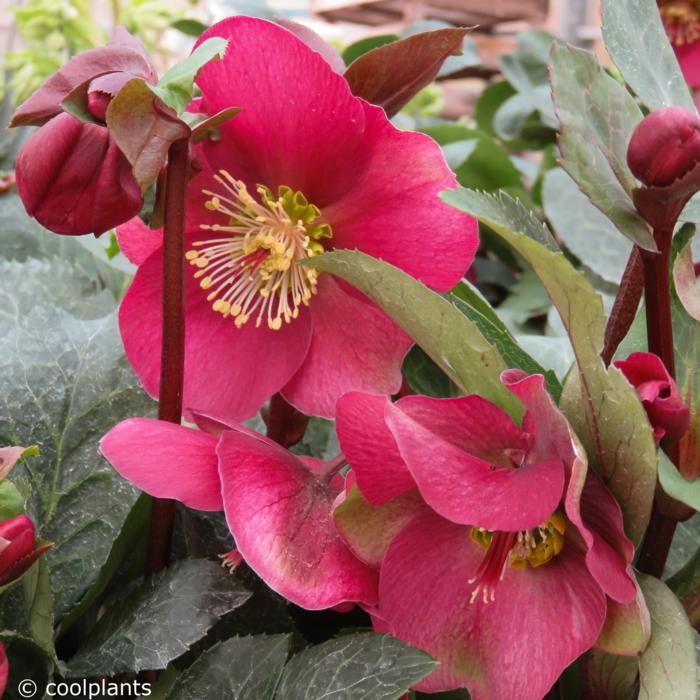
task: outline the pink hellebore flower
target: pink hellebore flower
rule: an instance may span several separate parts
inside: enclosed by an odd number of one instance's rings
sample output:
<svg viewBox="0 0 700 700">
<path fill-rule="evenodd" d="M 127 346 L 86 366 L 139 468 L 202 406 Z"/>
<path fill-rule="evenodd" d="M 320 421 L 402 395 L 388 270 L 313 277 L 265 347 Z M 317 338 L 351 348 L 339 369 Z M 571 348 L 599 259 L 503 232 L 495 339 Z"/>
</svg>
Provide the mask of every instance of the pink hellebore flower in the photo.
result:
<svg viewBox="0 0 700 700">
<path fill-rule="evenodd" d="M 229 107 L 240 107 L 241 113 L 220 127 L 221 138 L 197 145 L 202 171 L 189 185 L 187 221 L 186 322 L 184 407 L 238 421 L 253 416 L 270 396 L 279 391 L 303 413 L 332 417 L 338 396 L 351 389 L 391 393 L 400 389 L 400 365 L 412 341 L 379 309 L 343 282 L 299 263 L 328 249 L 358 249 L 395 265 L 441 292 L 453 287 L 471 263 L 478 243 L 475 220 L 439 202 L 438 193 L 457 184 L 436 143 L 423 134 L 398 131 L 382 110 L 352 95 L 347 83 L 320 54 L 283 27 L 252 17 L 233 17 L 211 27 L 199 41 L 218 35 L 230 40 L 225 56 L 204 66 L 196 80 L 203 93 L 196 110 L 212 114 Z M 134 221 L 118 230 L 120 244 L 139 268 L 120 309 L 121 330 L 128 357 L 148 392 L 155 396 L 159 386 L 161 333 L 162 237 Z"/>
<path fill-rule="evenodd" d="M 40 556 L 50 549 L 53 544 L 42 541 L 36 541 L 34 525 L 29 517 L 25 515 L 19 515 L 0 523 L 0 586 L 4 586 L 22 576 Z"/>
<path fill-rule="evenodd" d="M 645 352 L 637 352 L 632 354 L 625 360 L 614 362 L 615 366 L 620 369 L 626 378 L 635 389 L 641 400 L 653 429 L 656 446 L 663 440 L 673 443 L 679 441 L 688 430 L 690 423 L 690 410 L 683 400 L 676 383 L 669 374 L 661 359 L 656 354 Z"/>
<path fill-rule="evenodd" d="M 200 430 L 146 418 L 129 419 L 120 423 L 104 436 L 101 442 L 102 453 L 122 476 L 153 496 L 177 499 L 192 508 L 210 511 L 223 510 L 239 554 L 271 588 L 308 609 L 324 609 L 355 601 L 371 606 L 376 604 L 376 572 L 355 557 L 335 529 L 331 514 L 332 503 L 343 488 L 342 476 L 331 476 L 336 465 L 312 458 L 295 456 L 276 443 L 240 425 L 226 425 L 202 415 L 195 415 Z M 236 566 L 239 557 L 230 551 L 224 561 Z"/>
<path fill-rule="evenodd" d="M 351 489 L 338 503 L 333 517 L 357 556 L 379 569 L 379 604 L 372 612 L 375 630 L 389 633 L 430 653 L 441 665 L 416 688 L 432 692 L 467 686 L 474 700 L 536 700 L 544 696 L 562 672 L 577 657 L 597 643 L 608 612 L 639 608 L 638 591 L 630 564 L 635 548 L 624 535 L 620 507 L 595 473 L 588 471 L 585 455 L 570 428 L 545 389 L 543 377 L 514 370 L 503 373 L 504 384 L 521 399 L 527 409 L 520 428 L 497 406 L 477 395 L 445 400 L 411 395 L 393 404 L 385 397 L 352 392 L 340 398 L 337 415 L 338 436 L 361 493 Z"/>
<path fill-rule="evenodd" d="M 686 81 L 694 88 L 700 88 L 700 2 L 696 0 L 658 0 L 662 19 L 667 33 Z"/>
<path fill-rule="evenodd" d="M 76 56 L 45 82 L 15 113 L 10 126 L 41 125 L 22 148 L 16 164 L 16 180 L 19 193 L 27 212 L 47 228 L 57 233 L 72 235 L 90 233 L 99 234 L 130 219 L 140 211 L 143 201 L 141 189 L 132 174 L 131 166 L 111 137 L 104 123 L 107 105 L 125 83 L 137 77 L 155 84 L 157 75 L 139 42 L 122 29 L 118 29 L 109 45 L 90 50 Z M 86 89 L 86 107 L 97 123 L 84 123 L 65 111 L 61 103 L 72 93 L 85 85 Z"/>
</svg>

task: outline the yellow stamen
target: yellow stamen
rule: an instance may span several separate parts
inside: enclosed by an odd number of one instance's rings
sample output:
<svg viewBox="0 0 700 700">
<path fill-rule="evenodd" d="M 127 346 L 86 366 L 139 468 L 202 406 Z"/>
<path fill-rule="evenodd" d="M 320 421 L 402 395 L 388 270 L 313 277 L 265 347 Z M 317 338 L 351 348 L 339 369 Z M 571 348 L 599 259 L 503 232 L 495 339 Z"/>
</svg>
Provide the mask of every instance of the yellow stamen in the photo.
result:
<svg viewBox="0 0 700 700">
<path fill-rule="evenodd" d="M 236 326 L 241 328 L 252 316 L 258 328 L 264 323 L 272 330 L 279 330 L 283 323 L 289 323 L 299 315 L 299 307 L 308 303 L 317 290 L 317 270 L 296 264 L 324 251 L 319 239 L 332 237 L 332 232 L 328 224 L 313 224 L 321 215 L 320 210 L 308 201 L 304 195 L 287 187 L 279 187 L 277 197 L 267 187 L 257 186 L 258 201 L 251 195 L 242 181 L 233 179 L 228 172 L 221 170 L 214 178 L 225 192 L 203 191 L 210 198 L 204 203 L 207 210 L 223 215 L 228 222 L 200 226 L 207 231 L 224 232 L 225 236 L 194 242 L 184 257 L 197 269 L 194 275 L 203 290 L 212 289 L 207 298 L 215 312 L 234 317 Z"/>
</svg>

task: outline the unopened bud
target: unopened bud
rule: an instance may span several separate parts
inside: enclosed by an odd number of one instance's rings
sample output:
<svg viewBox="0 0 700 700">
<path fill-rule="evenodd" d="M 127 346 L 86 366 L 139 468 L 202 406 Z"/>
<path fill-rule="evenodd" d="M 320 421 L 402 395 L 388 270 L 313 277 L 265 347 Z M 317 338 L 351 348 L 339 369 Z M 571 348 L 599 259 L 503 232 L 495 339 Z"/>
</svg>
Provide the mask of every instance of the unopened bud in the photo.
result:
<svg viewBox="0 0 700 700">
<path fill-rule="evenodd" d="M 19 515 L 0 523 L 0 585 L 5 585 L 15 580 L 25 573 L 40 556 L 51 547 L 51 544 L 42 542 L 37 544 L 33 522 L 25 515 Z"/>
<path fill-rule="evenodd" d="M 680 179 L 700 163 L 700 118 L 690 110 L 680 107 L 669 107 L 655 110 L 643 119 L 636 128 L 630 141 L 627 153 L 628 164 L 635 177 L 648 187 L 667 187 Z"/>
<path fill-rule="evenodd" d="M 678 442 L 689 428 L 690 415 L 688 406 L 684 403 L 676 383 L 669 374 L 660 358 L 654 354 L 646 352 L 637 352 L 630 355 L 626 360 L 615 362 L 615 366 L 620 369 L 628 381 L 632 384 L 641 400 L 654 432 L 654 438 L 657 445 L 663 440 L 667 442 Z"/>
</svg>

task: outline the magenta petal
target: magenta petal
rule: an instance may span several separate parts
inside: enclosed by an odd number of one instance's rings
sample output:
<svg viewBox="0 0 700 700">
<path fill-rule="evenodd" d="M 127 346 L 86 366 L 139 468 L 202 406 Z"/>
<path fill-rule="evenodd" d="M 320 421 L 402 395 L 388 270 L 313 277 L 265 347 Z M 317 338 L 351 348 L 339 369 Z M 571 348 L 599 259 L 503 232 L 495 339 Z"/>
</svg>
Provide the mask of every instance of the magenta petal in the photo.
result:
<svg viewBox="0 0 700 700">
<path fill-rule="evenodd" d="M 685 79 L 692 88 L 696 88 L 700 87 L 700 41 L 696 41 L 680 46 L 674 45 L 673 47 L 684 77 Z"/>
<path fill-rule="evenodd" d="M 336 430 L 341 449 L 352 468 L 352 472 L 363 495 L 372 505 L 380 505 L 415 487 L 415 482 L 399 453 L 394 438 L 385 421 L 385 406 L 390 402 L 388 397 L 357 392 L 349 392 L 340 398 L 337 405 L 336 422 Z"/>
<path fill-rule="evenodd" d="M 332 225 L 334 233 L 333 245 L 337 248 L 357 249 L 394 265 L 439 291 L 446 291 L 458 282 L 472 262 L 478 246 L 478 227 L 475 219 L 443 203 L 438 197 L 439 192 L 458 186 L 455 177 L 448 167 L 439 147 L 431 138 L 419 133 L 398 130 L 389 122 L 381 108 L 363 102 L 366 122 L 365 145 L 369 152 L 369 161 L 342 198 L 323 210 L 324 218 Z"/>
<path fill-rule="evenodd" d="M 110 430 L 101 440 L 100 449 L 105 457 L 122 476 L 147 493 L 160 498 L 174 498 L 195 509 L 214 511 L 223 509 L 216 451 L 217 439 L 209 434 L 171 423 L 147 418 L 134 418 L 123 421 Z"/>
<path fill-rule="evenodd" d="M 278 18 L 276 23 L 294 34 L 312 49 L 318 52 L 327 62 L 333 70 L 335 72 L 341 75 L 345 72 L 346 66 L 340 54 L 337 49 L 326 41 L 314 31 L 305 25 L 285 18 Z"/>
<path fill-rule="evenodd" d="M 284 397 L 303 413 L 331 418 L 335 416 L 337 400 L 348 391 L 362 391 L 389 394 L 397 392 L 401 385 L 401 368 L 403 360 L 413 342 L 393 321 L 375 306 L 344 291 L 332 275 L 323 274 L 319 279 L 318 292 L 309 304 L 313 323 L 313 334 L 308 354 L 302 366 L 283 390 Z"/>
<path fill-rule="evenodd" d="M 210 115 L 230 106 L 241 107 L 241 113 L 221 128 L 223 138 L 219 144 L 205 144 L 204 150 L 214 169 L 225 168 L 235 177 L 242 177 L 249 186 L 261 183 L 273 189 L 282 184 L 302 191 L 309 201 L 321 208 L 350 188 L 366 156 L 362 144 L 365 117 L 361 101 L 353 96 L 346 81 L 334 71 L 322 56 L 283 27 L 260 19 L 238 16 L 220 21 L 201 35 L 198 44 L 215 35 L 230 40 L 225 56 L 204 66 L 198 75 L 197 82 L 204 96 L 203 106 Z"/>
<path fill-rule="evenodd" d="M 378 615 L 384 628 L 408 643 L 423 649 L 442 663 L 433 674 L 416 686 L 418 690 L 432 692 L 467 686 L 473 700 L 540 700 L 567 666 L 582 653 L 593 646 L 603 623 L 606 609 L 605 596 L 588 572 L 582 558 L 574 547 L 567 547 L 552 561 L 536 569 L 517 570 L 509 568 L 496 589 L 495 601 L 485 604 L 479 598 L 470 604 L 469 581 L 485 552 L 471 541 L 469 528 L 452 524 L 432 514 L 416 517 L 396 538 L 387 552 L 380 574 Z"/>
<path fill-rule="evenodd" d="M 489 530 L 516 531 L 535 527 L 545 521 L 557 508 L 563 491 L 564 473 L 561 461 L 553 458 L 525 464 L 518 468 L 503 466 L 503 462 L 488 461 L 467 452 L 444 439 L 406 414 L 399 405 L 386 407 L 387 423 L 395 438 L 400 452 L 426 501 L 439 513 L 455 523 L 472 524 Z M 432 401 L 437 411 L 445 400 L 423 398 L 426 404 Z M 462 402 L 466 407 L 474 403 L 471 396 L 451 401 Z M 520 440 L 511 447 L 520 453 L 522 446 Z"/>
<path fill-rule="evenodd" d="M 222 433 L 218 447 L 219 463 L 226 517 L 238 549 L 251 568 L 272 588 L 288 599 L 307 609 L 323 609 L 349 601 L 373 605 L 376 601 L 376 574 L 352 554 L 335 529 L 331 514 L 332 504 L 340 489 L 316 479 L 300 460 L 272 441 L 236 431 Z"/>
<path fill-rule="evenodd" d="M 214 312 L 192 274 L 186 270 L 186 315 L 184 408 L 216 416 L 223 421 L 248 419 L 253 416 L 270 396 L 279 391 L 304 361 L 311 335 L 311 322 L 308 314 L 301 313 L 299 317 L 278 331 L 272 331 L 266 327 L 256 328 L 253 322 L 237 328 L 232 320 Z M 159 388 L 161 332 L 162 256 L 156 251 L 140 266 L 119 310 L 120 327 L 127 355 L 148 393 L 156 397 Z"/>
<path fill-rule="evenodd" d="M 16 166 L 17 187 L 27 212 L 44 226 L 52 231 L 69 235 L 89 233 L 99 234 L 128 220 L 139 212 L 143 201 L 141 190 L 133 176 L 128 162 L 103 126 L 81 122 L 69 114 L 60 114 L 36 131 L 22 148 Z"/>
<path fill-rule="evenodd" d="M 631 562 L 634 555 L 634 546 L 624 534 L 621 511 L 619 505 L 597 474 L 589 469 L 586 476 L 585 465 L 576 463 L 567 490 L 565 502 L 566 514 L 576 526 L 587 547 L 586 563 L 592 575 L 606 594 L 620 603 L 630 603 L 635 600 L 637 589 L 631 566 Z M 581 489 L 582 473 L 585 483 Z"/>
<path fill-rule="evenodd" d="M 163 240 L 162 229 L 153 230 L 144 224 L 139 217 L 134 217 L 120 226 L 116 230 L 117 239 L 121 252 L 134 264 L 139 265 L 145 261 L 151 253 L 161 247 Z"/>
</svg>

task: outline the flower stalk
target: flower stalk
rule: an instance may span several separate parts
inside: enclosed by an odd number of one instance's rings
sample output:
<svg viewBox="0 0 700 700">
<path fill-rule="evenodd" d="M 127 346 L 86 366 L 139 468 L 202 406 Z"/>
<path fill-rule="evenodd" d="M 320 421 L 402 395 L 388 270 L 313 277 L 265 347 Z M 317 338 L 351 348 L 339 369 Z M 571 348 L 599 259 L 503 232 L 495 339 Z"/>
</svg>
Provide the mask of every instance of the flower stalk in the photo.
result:
<svg viewBox="0 0 700 700">
<path fill-rule="evenodd" d="M 169 150 L 166 175 L 164 230 L 163 283 L 163 315 L 162 354 L 159 399 L 159 419 L 179 424 L 181 416 L 184 373 L 184 250 L 185 196 L 189 163 L 189 139 L 182 139 L 173 143 Z M 175 512 L 175 500 L 154 498 L 152 504 L 146 574 L 154 574 L 166 567 L 169 559 Z"/>
</svg>

